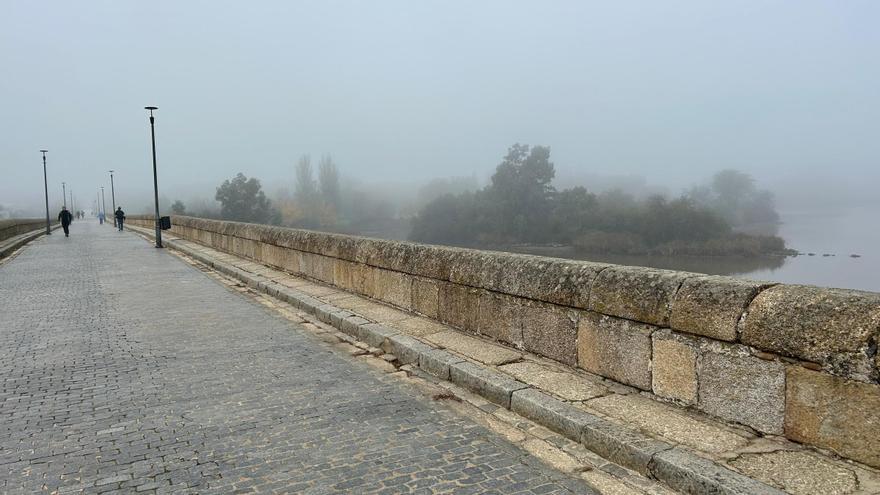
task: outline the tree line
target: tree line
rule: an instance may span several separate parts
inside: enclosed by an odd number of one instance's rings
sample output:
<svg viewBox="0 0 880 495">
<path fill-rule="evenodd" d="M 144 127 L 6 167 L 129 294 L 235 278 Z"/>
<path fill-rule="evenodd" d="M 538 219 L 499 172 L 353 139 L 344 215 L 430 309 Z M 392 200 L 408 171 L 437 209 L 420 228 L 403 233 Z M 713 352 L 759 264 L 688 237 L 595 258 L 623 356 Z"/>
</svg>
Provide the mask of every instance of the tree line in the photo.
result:
<svg viewBox="0 0 880 495">
<path fill-rule="evenodd" d="M 329 155 L 322 156 L 314 168 L 310 155 L 302 155 L 293 169 L 294 188 L 281 190 L 274 202 L 266 196 L 258 179 L 239 174 L 217 186 L 215 198 L 220 206 L 219 213 L 203 212 L 196 214 L 231 220 L 371 235 L 385 236 L 391 227 L 406 226 L 412 241 L 475 247 L 501 247 L 515 245 L 570 245 L 587 252 L 631 254 L 741 254 L 787 253 L 784 242 L 779 237 L 743 233 L 748 227 L 758 224 L 774 227 L 778 221 L 771 192 L 758 189 L 752 176 L 731 169 L 716 173 L 709 182 L 692 188 L 675 198 L 657 195 L 640 198 L 617 189 L 595 193 L 582 186 L 558 189 L 553 184 L 555 169 L 548 146 L 511 145 L 486 186 L 478 189 L 475 178 L 434 179 L 421 187 L 408 215 L 406 209 L 342 181 L 340 170 Z M 178 200 L 171 206 L 174 214 L 186 214 L 186 206 Z"/>
</svg>

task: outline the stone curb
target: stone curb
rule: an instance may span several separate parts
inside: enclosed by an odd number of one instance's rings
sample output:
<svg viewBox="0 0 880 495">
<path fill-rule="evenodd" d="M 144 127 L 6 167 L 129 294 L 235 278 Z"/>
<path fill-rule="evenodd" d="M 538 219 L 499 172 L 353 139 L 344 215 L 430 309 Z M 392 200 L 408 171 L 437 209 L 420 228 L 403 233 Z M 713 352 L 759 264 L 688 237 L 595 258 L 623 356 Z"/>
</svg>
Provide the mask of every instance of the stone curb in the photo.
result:
<svg viewBox="0 0 880 495">
<path fill-rule="evenodd" d="M 208 257 L 170 239 L 165 244 L 270 295 L 273 290 L 285 301 L 371 346 L 380 348 L 398 357 L 402 362 L 416 364 L 423 371 L 472 391 L 497 404 L 582 444 L 588 449 L 608 460 L 663 482 L 675 490 L 690 494 L 749 495 L 786 495 L 782 491 L 738 473 L 684 449 L 653 438 L 640 432 L 586 412 L 502 373 L 459 357 L 447 351 L 432 347 L 393 328 L 369 320 L 284 286 L 276 287 L 265 277 L 249 273 Z"/>
<path fill-rule="evenodd" d="M 23 246 L 43 235 L 45 235 L 45 228 L 40 229 L 20 234 L 0 242 L 0 259 L 6 258 L 18 249 Z M 61 226 L 58 224 L 50 226 L 50 230 L 55 230 Z"/>
<path fill-rule="evenodd" d="M 751 494 L 758 495 L 769 495 L 786 494 L 784 492 L 725 468 L 707 459 L 700 457 L 689 451 L 677 447 L 660 453 L 653 457 L 650 464 L 650 475 L 676 490 L 686 493 L 698 494 L 709 493 L 725 495 Z"/>
<path fill-rule="evenodd" d="M 511 378 L 502 373 L 469 361 L 463 361 L 449 365 L 450 381 L 476 393 L 493 402 L 505 408 L 510 409 L 511 396 L 515 391 L 530 387 L 528 385 Z"/>
</svg>

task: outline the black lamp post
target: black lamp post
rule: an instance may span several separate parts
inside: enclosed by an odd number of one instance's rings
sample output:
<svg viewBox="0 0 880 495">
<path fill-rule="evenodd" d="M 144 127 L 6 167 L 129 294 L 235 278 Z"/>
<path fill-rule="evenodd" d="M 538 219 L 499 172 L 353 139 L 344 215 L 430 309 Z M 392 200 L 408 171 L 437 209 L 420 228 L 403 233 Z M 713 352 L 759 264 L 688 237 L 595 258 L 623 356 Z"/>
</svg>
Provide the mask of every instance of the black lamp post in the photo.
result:
<svg viewBox="0 0 880 495">
<path fill-rule="evenodd" d="M 152 146 L 152 156 L 153 166 L 154 188 L 155 212 L 155 247 L 162 248 L 160 221 L 160 217 L 158 197 L 157 172 L 156 163 L 156 153 L 155 136 L 153 111 L 159 109 L 154 106 L 143 107 L 150 112 L 149 121 L 150 119 Z"/>
<path fill-rule="evenodd" d="M 66 187 L 66 183 L 64 182 L 62 182 L 63 194 L 63 206 L 66 207 L 67 198 Z"/>
<path fill-rule="evenodd" d="M 39 150 L 42 154 L 44 177 L 45 205 L 46 205 L 46 235 L 51 235 L 50 226 L 50 219 L 48 197 L 47 175 L 46 166 L 46 154 L 49 150 Z"/>
<path fill-rule="evenodd" d="M 117 227 L 115 213 L 116 209 L 115 200 L 115 194 L 114 179 L 113 175 L 114 171 L 113 170 L 109 170 L 111 182 L 111 194 L 112 210 L 111 214 L 113 217 L 113 221 L 114 227 Z M 106 217 L 106 211 L 105 214 Z"/>
</svg>

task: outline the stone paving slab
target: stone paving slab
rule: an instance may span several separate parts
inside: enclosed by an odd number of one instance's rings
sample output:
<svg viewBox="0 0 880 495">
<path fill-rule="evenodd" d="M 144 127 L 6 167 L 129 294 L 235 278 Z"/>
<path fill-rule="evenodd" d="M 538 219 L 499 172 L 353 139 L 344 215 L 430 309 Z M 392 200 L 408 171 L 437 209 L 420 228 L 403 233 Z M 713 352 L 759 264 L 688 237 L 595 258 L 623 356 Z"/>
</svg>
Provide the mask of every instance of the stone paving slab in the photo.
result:
<svg viewBox="0 0 880 495">
<path fill-rule="evenodd" d="M 747 471 L 759 481 L 788 490 L 796 485 L 792 480 L 810 480 L 816 486 L 848 486 L 837 478 L 842 471 L 858 479 L 854 489 L 844 493 L 880 495 L 880 474 L 875 470 L 779 439 L 750 437 L 750 433 L 728 427 L 702 415 L 685 412 L 675 405 L 658 402 L 631 388 L 597 376 L 597 380 L 587 380 L 592 385 L 605 386 L 610 394 L 596 400 L 598 408 L 586 410 L 600 413 L 610 420 L 609 428 L 617 422 L 629 423 L 632 414 L 632 424 L 650 435 L 627 440 L 629 433 L 617 438 L 600 428 L 592 431 L 594 447 L 615 459 L 625 462 L 629 459 L 647 473 L 650 465 L 639 462 L 645 454 L 649 459 L 668 449 L 668 445 L 651 451 L 649 439 L 651 434 L 659 439 L 673 440 L 672 445 L 680 442 L 701 453 L 696 458 L 686 450 L 679 449 L 664 458 L 661 471 L 668 481 L 683 490 L 717 490 L 721 493 L 744 493 L 736 490 L 753 489 L 764 485 L 751 485 L 735 471 Z M 558 387 L 548 376 L 547 370 L 558 372 L 560 366 L 546 363 L 546 359 L 528 355 L 523 362 L 498 366 L 499 371 L 512 366 L 507 373 L 531 386 L 542 388 L 564 399 L 567 386 Z M 771 456 L 778 452 L 808 453 L 834 469 L 817 469 L 805 474 L 797 462 L 774 463 Z M 382 311 L 374 312 L 375 320 L 395 329 L 408 313 L 393 309 L 388 320 L 381 319 Z M 419 360 L 437 369 L 435 375 L 447 378 L 442 373 L 450 368 L 444 362 L 424 356 Z M 575 383 L 584 377 L 570 371 L 567 378 L 558 377 L 560 382 L 570 380 Z M 543 368 L 521 369 L 515 365 L 532 362 L 540 364 Z M 619 467 L 609 463 L 608 472 L 620 476 Z M 379 302 L 360 302 L 361 307 L 374 308 Z M 738 462 L 742 455 L 748 455 L 749 463 Z M 639 482 L 635 477 L 635 482 L 626 484 L 630 489 Z M 748 439 L 748 445 L 740 444 L 743 437 Z M 502 414 L 506 409 L 498 409 L 495 414 Z M 428 335 L 422 338 L 431 343 Z M 458 333 L 447 326 L 449 332 Z M 774 469 L 765 468 L 769 463 Z"/>
<path fill-rule="evenodd" d="M 751 435 L 712 422 L 702 421 L 688 415 L 674 406 L 661 403 L 639 395 L 621 395 L 614 394 L 587 401 L 583 406 L 586 410 L 597 411 L 603 414 L 626 422 L 664 439 L 689 446 L 700 451 L 715 454 L 735 451 L 748 445 Z"/>
<path fill-rule="evenodd" d="M 429 334 L 423 337 L 429 342 L 485 364 L 498 365 L 512 362 L 522 358 L 522 353 L 499 345 L 493 344 L 477 338 L 468 336 L 456 331 L 447 330 L 443 332 Z"/>
<path fill-rule="evenodd" d="M 0 493 L 440 493 L 595 493 L 587 484 L 543 464 L 502 437 L 356 358 L 334 352 L 302 326 L 244 296 L 250 289 L 223 286 L 164 250 L 159 250 L 130 234 L 88 222 L 78 222 L 70 237 L 52 236 L 33 243 L 0 270 Z"/>
<path fill-rule="evenodd" d="M 609 393 L 608 389 L 599 383 L 587 379 L 571 372 L 565 372 L 531 361 L 523 361 L 499 366 L 499 370 L 509 374 L 519 380 L 567 400 L 576 401 L 583 401 L 605 395 Z"/>
</svg>

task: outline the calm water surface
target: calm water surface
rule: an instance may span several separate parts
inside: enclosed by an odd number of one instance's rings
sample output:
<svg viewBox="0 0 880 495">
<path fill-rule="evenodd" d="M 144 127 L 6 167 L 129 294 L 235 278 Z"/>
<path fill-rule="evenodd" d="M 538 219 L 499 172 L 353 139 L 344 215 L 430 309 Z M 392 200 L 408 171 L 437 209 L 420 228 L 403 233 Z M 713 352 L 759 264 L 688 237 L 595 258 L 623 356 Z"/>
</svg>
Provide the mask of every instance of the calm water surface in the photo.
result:
<svg viewBox="0 0 880 495">
<path fill-rule="evenodd" d="M 565 248 L 529 248 L 529 253 L 632 265 L 681 270 L 712 274 L 731 275 L 761 280 L 866 290 L 880 292 L 880 207 L 874 206 L 821 212 L 797 211 L 783 213 L 779 235 L 785 239 L 788 246 L 804 253 L 814 253 L 814 256 L 751 258 L 723 257 L 682 257 L 615 255 L 578 255 Z M 860 258 L 851 258 L 850 254 L 859 254 Z"/>
</svg>

